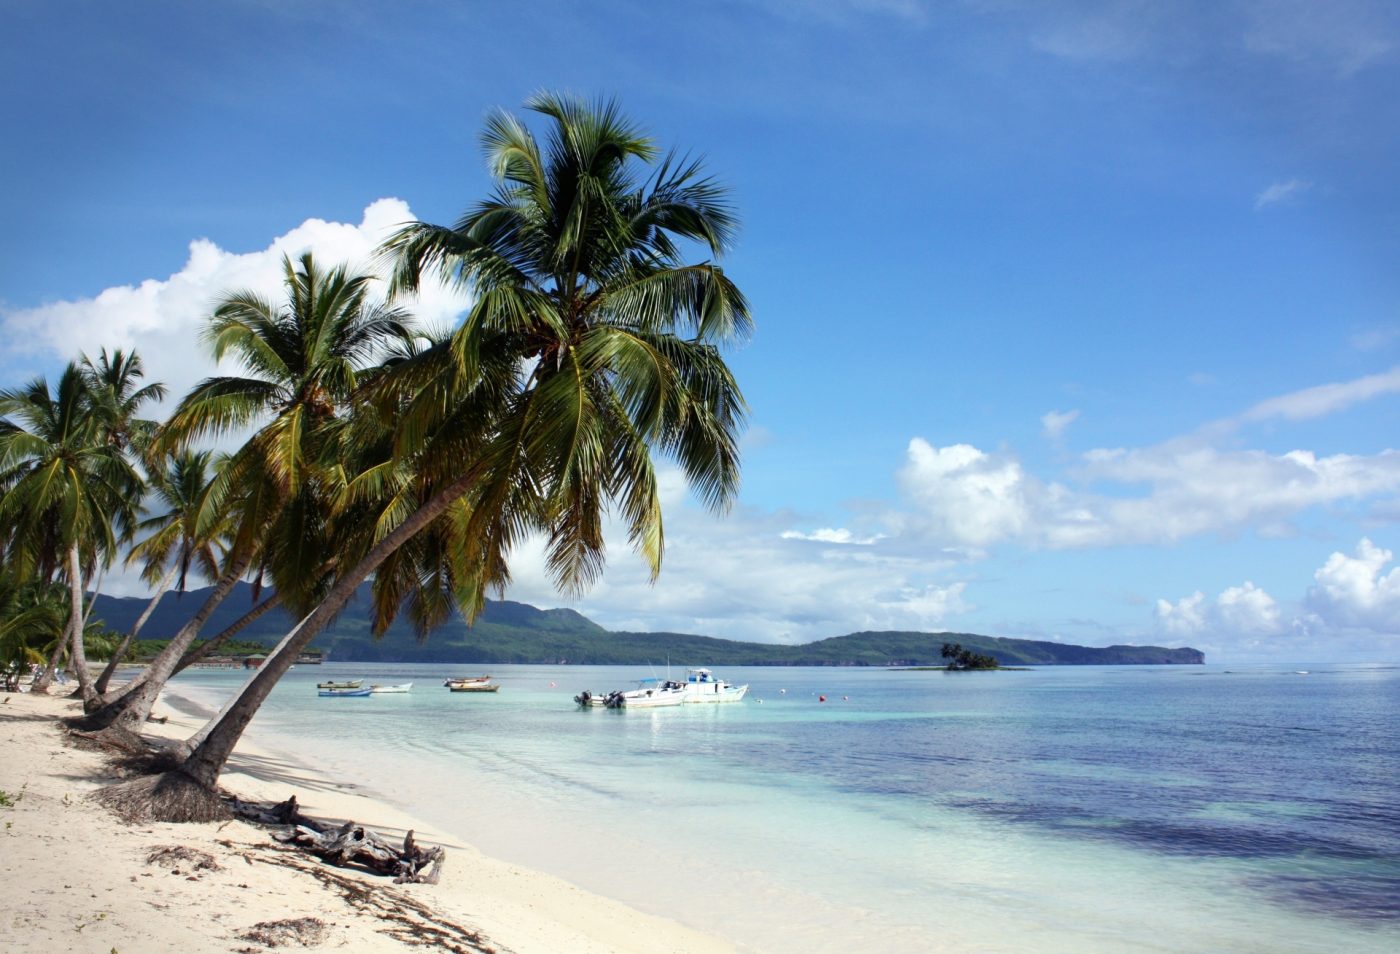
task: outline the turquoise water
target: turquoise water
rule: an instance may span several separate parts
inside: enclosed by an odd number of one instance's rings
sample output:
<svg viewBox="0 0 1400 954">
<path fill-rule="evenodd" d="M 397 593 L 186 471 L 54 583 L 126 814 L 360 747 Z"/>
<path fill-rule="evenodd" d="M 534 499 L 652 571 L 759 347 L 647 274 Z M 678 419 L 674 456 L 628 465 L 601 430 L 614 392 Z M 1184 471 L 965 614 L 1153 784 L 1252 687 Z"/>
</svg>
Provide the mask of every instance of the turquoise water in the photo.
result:
<svg viewBox="0 0 1400 954">
<path fill-rule="evenodd" d="M 1228 671 L 1221 667 L 1081 667 L 964 674 L 848 669 L 732 669 L 719 675 L 753 686 L 739 704 L 627 711 L 575 709 L 574 693 L 624 687 L 649 672 L 601 667 L 492 667 L 503 687 L 498 694 L 450 694 L 440 683 L 461 667 L 342 664 L 299 668 L 288 674 L 254 724 L 266 743 L 290 737 L 339 773 L 496 856 L 551 872 L 599 893 L 717 934 L 751 951 L 1115 950 L 1400 951 L 1400 668 L 1313 666 Z M 414 680 L 412 694 L 361 699 L 319 699 L 312 684 L 324 678 L 362 677 L 386 684 Z M 234 674 L 195 671 L 177 679 L 179 691 L 215 703 L 242 680 Z"/>
</svg>

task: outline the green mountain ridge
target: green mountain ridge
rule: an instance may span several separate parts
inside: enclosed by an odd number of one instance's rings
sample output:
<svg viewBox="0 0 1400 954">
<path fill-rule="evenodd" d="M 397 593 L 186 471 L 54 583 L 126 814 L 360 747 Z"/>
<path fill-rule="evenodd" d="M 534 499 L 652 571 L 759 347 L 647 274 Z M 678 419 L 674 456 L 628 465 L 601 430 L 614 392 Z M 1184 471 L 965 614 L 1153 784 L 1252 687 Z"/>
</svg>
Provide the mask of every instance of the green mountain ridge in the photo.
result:
<svg viewBox="0 0 1400 954">
<path fill-rule="evenodd" d="M 571 609 L 544 609 L 512 601 L 490 601 L 471 629 L 459 621 L 443 625 L 421 642 L 406 623 L 397 623 L 379 640 L 372 637 L 363 594 L 314 643 L 334 661 L 490 664 L 633 665 L 652 664 L 758 666 L 941 666 L 941 646 L 948 641 L 995 657 L 1004 665 L 1202 664 L 1205 655 L 1196 649 L 1149 646 L 1086 647 L 1070 644 L 965 633 L 889 631 L 852 633 L 797 645 L 740 642 L 701 635 L 663 632 L 613 632 Z M 165 596 L 141 634 L 143 638 L 170 638 L 199 607 L 208 590 L 192 590 L 179 597 Z M 120 632 L 131 626 L 145 607 L 146 599 L 98 596 L 93 616 Z M 238 635 L 240 639 L 273 646 L 295 622 L 281 609 L 271 611 Z M 213 636 L 252 607 L 253 587 L 243 584 L 215 612 L 202 635 Z"/>
</svg>

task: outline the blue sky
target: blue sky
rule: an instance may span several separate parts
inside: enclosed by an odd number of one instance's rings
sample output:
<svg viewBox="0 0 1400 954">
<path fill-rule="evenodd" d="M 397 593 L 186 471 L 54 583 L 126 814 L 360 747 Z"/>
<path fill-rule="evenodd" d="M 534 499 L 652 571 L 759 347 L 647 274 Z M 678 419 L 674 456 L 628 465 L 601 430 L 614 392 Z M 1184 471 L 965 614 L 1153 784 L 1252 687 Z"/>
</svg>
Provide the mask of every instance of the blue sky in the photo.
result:
<svg viewBox="0 0 1400 954">
<path fill-rule="evenodd" d="M 476 140 L 484 114 L 546 88 L 615 98 L 663 144 L 697 151 L 733 190 L 745 227 L 726 268 L 751 297 L 759 331 L 733 361 L 752 408 L 741 503 L 724 521 L 700 513 L 677 486 L 669 498 L 667 567 L 655 588 L 619 539 L 606 579 L 575 606 L 607 625 L 795 642 L 866 628 L 947 629 L 1101 644 L 1144 641 L 1203 647 L 1213 659 L 1389 659 L 1400 657 L 1400 453 L 1393 450 L 1400 407 L 1400 110 L 1400 13 L 1389 3 L 949 0 L 790 0 L 487 4 L 252 2 L 102 4 L 11 1 L 0 34 L 0 222 L 0 381 L 53 372 L 78 349 L 135 344 L 161 378 L 184 388 L 209 370 L 192 337 L 210 300 L 228 287 L 275 287 L 279 256 L 309 246 L 325 257 L 363 257 L 385 229 L 409 217 L 448 223 L 489 188 Z M 513 598 L 558 606 L 530 549 L 518 554 Z M 454 312 L 447 295 L 427 295 L 420 307 L 434 321 Z"/>
</svg>

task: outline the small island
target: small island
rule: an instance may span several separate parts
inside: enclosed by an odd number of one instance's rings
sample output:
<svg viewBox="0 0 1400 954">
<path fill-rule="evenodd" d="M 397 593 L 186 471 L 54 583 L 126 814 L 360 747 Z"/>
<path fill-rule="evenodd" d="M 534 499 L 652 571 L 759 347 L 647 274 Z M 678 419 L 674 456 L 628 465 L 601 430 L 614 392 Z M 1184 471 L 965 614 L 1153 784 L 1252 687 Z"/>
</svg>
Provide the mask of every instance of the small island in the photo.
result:
<svg viewBox="0 0 1400 954">
<path fill-rule="evenodd" d="M 952 672 L 965 671 L 994 670 L 1001 668 L 997 659 L 993 655 L 980 654 L 957 643 L 943 643 L 940 656 L 949 660 L 945 670 Z"/>
</svg>

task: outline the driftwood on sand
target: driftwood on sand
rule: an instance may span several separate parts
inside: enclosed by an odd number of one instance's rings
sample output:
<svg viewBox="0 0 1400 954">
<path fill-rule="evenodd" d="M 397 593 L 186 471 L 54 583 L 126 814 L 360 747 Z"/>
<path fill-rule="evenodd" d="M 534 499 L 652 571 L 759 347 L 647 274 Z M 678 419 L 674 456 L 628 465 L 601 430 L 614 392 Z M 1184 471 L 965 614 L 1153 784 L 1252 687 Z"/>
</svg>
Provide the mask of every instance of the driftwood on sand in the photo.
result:
<svg viewBox="0 0 1400 954">
<path fill-rule="evenodd" d="M 366 828 L 348 820 L 337 828 L 301 814 L 294 794 L 287 801 L 273 805 L 229 799 L 229 807 L 236 816 L 266 824 L 287 826 L 285 830 L 272 834 L 275 840 L 305 850 L 336 866 L 363 868 L 382 875 L 392 875 L 395 883 L 438 883 L 445 856 L 445 850 L 439 846 L 424 848 L 417 845 L 412 830 L 407 832 L 402 848 L 396 848 Z"/>
</svg>

